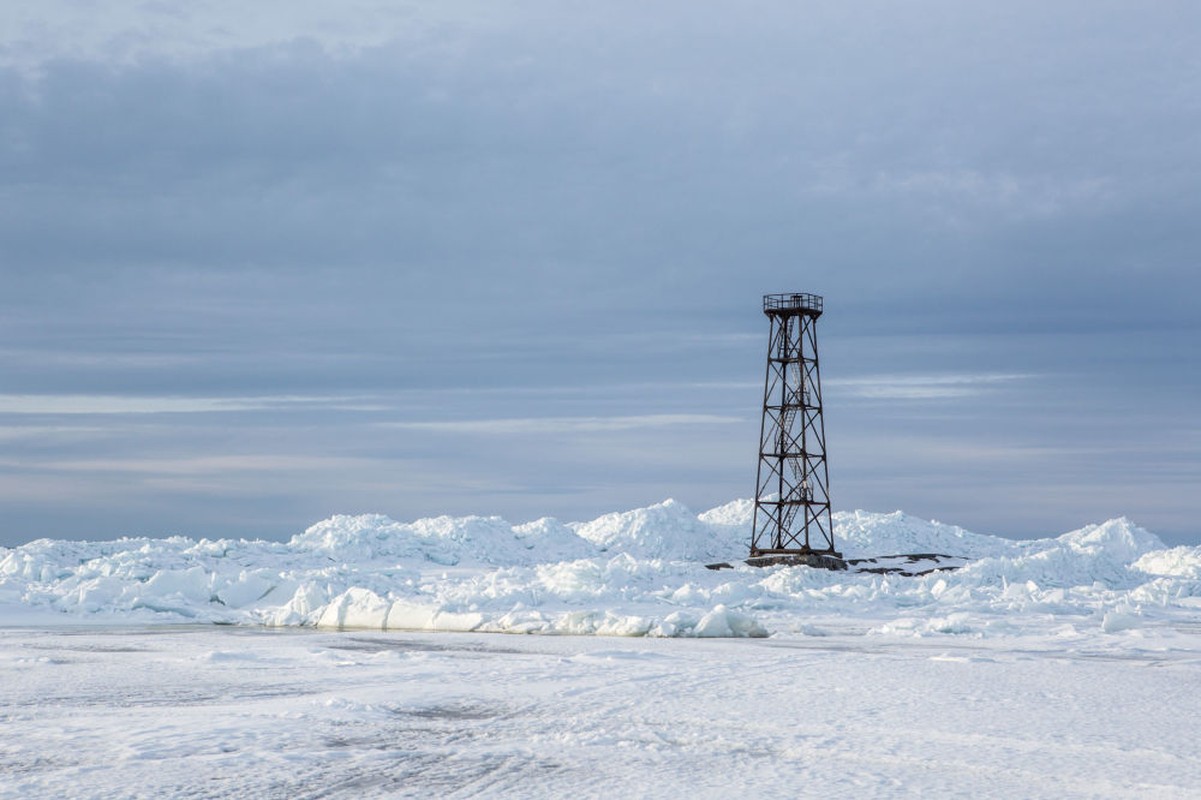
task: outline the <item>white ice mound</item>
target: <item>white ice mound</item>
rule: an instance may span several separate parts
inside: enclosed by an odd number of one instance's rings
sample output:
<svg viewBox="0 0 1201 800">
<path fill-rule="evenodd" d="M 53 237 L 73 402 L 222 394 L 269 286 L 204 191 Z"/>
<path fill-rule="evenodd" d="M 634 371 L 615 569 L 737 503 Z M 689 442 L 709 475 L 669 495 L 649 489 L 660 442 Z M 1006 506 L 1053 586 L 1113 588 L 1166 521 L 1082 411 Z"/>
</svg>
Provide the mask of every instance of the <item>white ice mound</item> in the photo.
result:
<svg viewBox="0 0 1201 800">
<path fill-rule="evenodd" d="M 436 517 L 408 523 L 397 522 L 384 515 L 356 515 L 337 515 L 314 525 L 291 540 L 288 545 L 296 550 L 323 554 L 332 561 L 343 563 L 360 563 L 383 559 L 400 560 L 423 560 L 448 566 L 461 563 L 522 564 L 545 558 L 549 552 L 562 557 L 582 557 L 596 552 L 565 527 L 548 518 L 516 528 L 499 517 Z"/>
<path fill-rule="evenodd" d="M 754 501 L 748 498 L 733 501 L 711 509 L 698 515 L 698 519 L 707 524 L 711 525 L 737 529 L 738 536 L 749 541 L 750 531 L 754 513 Z"/>
<path fill-rule="evenodd" d="M 1149 552 L 1137 559 L 1132 566 L 1139 571 L 1153 575 L 1201 579 L 1201 546 L 1188 547 L 1182 546 L 1169 549 Z"/>
<path fill-rule="evenodd" d="M 971 533 L 959 527 L 915 518 L 898 511 L 888 514 L 855 511 L 834 513 L 836 546 L 846 558 L 862 558 L 897 554 L 934 553 L 974 559 L 1015 552 L 1020 547 L 1017 542 L 999 537 Z"/>
<path fill-rule="evenodd" d="M 1091 525 L 1062 535 L 1057 539 L 1077 553 L 1095 556 L 1104 554 L 1113 561 L 1127 564 L 1149 552 L 1164 549 L 1164 543 L 1156 536 L 1138 526 L 1127 518 L 1123 517 L 1097 525 Z"/>
<path fill-rule="evenodd" d="M 1146 579 L 1133 565 L 1145 554 L 1164 550 L 1164 544 L 1156 537 L 1123 517 L 1067 533 L 1055 539 L 1033 540 L 1014 543 L 1009 553 L 979 560 L 967 566 L 963 572 L 986 584 L 1032 582 L 1043 587 L 1061 587 L 1084 586 L 1096 583 L 1112 588 L 1134 587 Z"/>
<path fill-rule="evenodd" d="M 745 550 L 745 545 L 737 540 L 731 541 L 730 532 L 723 526 L 709 524 L 696 516 L 682 504 L 671 498 L 659 504 L 632 511 L 608 514 L 590 522 L 574 525 L 574 530 L 580 537 L 593 543 L 603 551 L 622 552 L 637 558 L 680 560 L 693 560 L 735 558 Z"/>
<path fill-rule="evenodd" d="M 775 630 L 817 635 L 832 625 L 893 635 L 989 635 L 1041 625 L 1061 636 L 1068 630 L 1127 637 L 1149 622 L 1182 614 L 1194 620 L 1201 592 L 1201 548 L 1164 549 L 1158 538 L 1122 518 L 1047 539 L 1015 542 L 901 514 L 841 513 L 834 517 L 836 546 L 850 558 L 933 552 L 973 559 L 964 569 L 916 578 L 835 572 L 799 567 L 750 568 L 739 562 L 747 554 L 753 503 L 742 499 L 696 515 L 678 502 L 670 501 L 577 524 L 546 518 L 515 526 L 498 517 L 440 517 L 403 523 L 381 515 L 336 516 L 318 523 L 284 543 L 244 540 L 130 539 L 102 542 L 37 541 L 0 552 L 0 615 L 8 621 L 38 609 L 64 612 L 63 621 L 91 618 L 117 622 L 193 621 L 355 628 L 652 636 L 761 636 Z M 710 571 L 703 566 L 716 560 L 734 563 L 732 570 Z"/>
</svg>

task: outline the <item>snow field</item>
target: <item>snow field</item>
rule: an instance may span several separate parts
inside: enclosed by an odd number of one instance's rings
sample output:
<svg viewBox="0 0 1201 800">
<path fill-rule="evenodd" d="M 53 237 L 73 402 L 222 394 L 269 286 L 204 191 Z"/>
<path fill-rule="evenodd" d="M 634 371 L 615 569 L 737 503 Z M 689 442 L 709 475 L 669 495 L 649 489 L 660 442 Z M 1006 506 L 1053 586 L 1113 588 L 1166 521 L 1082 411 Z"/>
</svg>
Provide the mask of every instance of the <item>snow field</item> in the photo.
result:
<svg viewBox="0 0 1201 800">
<path fill-rule="evenodd" d="M 1188 648 L 1116 635 L 1101 646 L 1066 644 L 1055 636 L 960 638 L 841 634 L 734 640 L 511 636 L 154 625 L 123 627 L 0 630 L 0 712 L 6 732 L 0 743 L 0 799 L 166 797 L 271 799 L 409 797 L 557 797 L 730 798 L 864 797 L 1193 798 L 1201 780 L 1198 636 Z"/>
</svg>

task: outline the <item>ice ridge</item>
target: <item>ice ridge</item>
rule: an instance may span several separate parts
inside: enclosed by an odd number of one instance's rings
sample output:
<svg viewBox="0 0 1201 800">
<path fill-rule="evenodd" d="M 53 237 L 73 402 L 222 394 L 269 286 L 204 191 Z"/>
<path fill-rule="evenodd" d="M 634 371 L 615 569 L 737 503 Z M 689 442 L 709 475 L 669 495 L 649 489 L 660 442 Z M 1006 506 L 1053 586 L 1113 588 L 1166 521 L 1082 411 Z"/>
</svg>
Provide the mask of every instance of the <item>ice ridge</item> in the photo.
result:
<svg viewBox="0 0 1201 800">
<path fill-rule="evenodd" d="M 585 523 L 563 523 L 550 517 L 514 526 L 500 517 L 439 517 L 402 523 L 382 515 L 338 515 L 317 523 L 285 543 L 240 539 L 130 538 L 98 542 L 42 540 L 0 551 L 0 620 L 12 623 L 37 610 L 61 612 L 61 619 L 112 622 L 212 622 L 282 626 L 655 636 L 763 636 L 775 631 L 819 632 L 823 628 L 860 625 L 878 633 L 913 635 L 1000 635 L 1033 624 L 1067 631 L 1093 627 L 1116 634 L 1178 611 L 1194 613 L 1201 590 L 1201 547 L 1166 549 L 1158 538 L 1122 517 L 1053 537 L 1021 541 L 980 534 L 902 514 L 855 511 L 834 515 L 838 547 L 854 558 L 910 552 L 939 552 L 971 559 L 961 570 L 915 578 L 835 573 L 801 567 L 749 568 L 737 561 L 746 553 L 753 503 L 743 499 L 696 514 L 674 499 L 648 507 L 605 515 Z M 736 569 L 715 573 L 702 566 L 713 559 L 739 563 Z"/>
</svg>

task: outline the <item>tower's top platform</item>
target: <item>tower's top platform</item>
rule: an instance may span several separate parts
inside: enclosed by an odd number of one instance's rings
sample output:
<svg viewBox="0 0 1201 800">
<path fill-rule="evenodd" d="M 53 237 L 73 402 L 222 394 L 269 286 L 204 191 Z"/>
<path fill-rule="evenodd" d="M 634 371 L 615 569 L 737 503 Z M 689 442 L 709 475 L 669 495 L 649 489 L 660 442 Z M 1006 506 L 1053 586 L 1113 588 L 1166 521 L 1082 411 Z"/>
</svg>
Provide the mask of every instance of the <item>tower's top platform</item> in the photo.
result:
<svg viewBox="0 0 1201 800">
<path fill-rule="evenodd" d="M 818 295 L 807 293 L 790 293 L 786 294 L 770 294 L 764 296 L 764 313 L 770 315 L 778 315 L 789 316 L 802 314 L 816 317 L 821 315 L 823 308 L 823 298 Z"/>
</svg>

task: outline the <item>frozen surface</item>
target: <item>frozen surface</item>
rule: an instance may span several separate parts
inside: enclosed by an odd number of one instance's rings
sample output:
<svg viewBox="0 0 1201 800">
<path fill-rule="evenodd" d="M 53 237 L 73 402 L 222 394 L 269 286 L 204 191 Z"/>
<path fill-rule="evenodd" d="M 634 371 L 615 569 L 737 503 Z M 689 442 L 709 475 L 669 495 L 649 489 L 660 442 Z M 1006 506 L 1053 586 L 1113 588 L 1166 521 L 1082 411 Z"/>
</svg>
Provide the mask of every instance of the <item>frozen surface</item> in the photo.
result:
<svg viewBox="0 0 1201 800">
<path fill-rule="evenodd" d="M 1201 779 L 1201 548 L 1166 548 L 1156 537 L 1121 518 L 1038 541 L 1011 541 L 897 514 L 836 514 L 837 542 L 849 558 L 932 551 L 971 559 L 963 569 L 914 578 L 829 572 L 801 567 L 705 569 L 703 563 L 745 556 L 751 503 L 740 501 L 697 515 L 672 501 L 579 524 L 546 519 L 515 526 L 497 518 L 441 518 L 402 523 L 380 516 L 333 517 L 282 543 L 240 540 L 132 539 L 104 542 L 38 541 L 0 554 L 0 798 L 502 796 L 729 797 L 855 796 L 1193 797 Z M 594 635 L 586 636 L 490 636 L 490 632 Z"/>
<path fill-rule="evenodd" d="M 705 640 L 290 630 L 208 626 L 0 630 L 0 798 L 188 797 L 192 798 L 569 797 L 730 798 L 791 797 L 1194 797 L 1201 780 L 1198 633 L 1163 626 L 1094 638 L 835 635 Z"/>
</svg>

